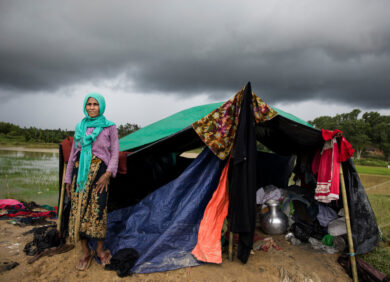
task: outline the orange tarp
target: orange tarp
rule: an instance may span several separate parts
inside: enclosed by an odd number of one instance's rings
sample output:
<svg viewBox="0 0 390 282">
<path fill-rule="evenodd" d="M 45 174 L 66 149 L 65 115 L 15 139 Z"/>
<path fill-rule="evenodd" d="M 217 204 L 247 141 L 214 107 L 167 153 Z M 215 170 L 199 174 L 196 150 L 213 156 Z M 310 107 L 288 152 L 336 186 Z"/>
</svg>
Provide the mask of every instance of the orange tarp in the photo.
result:
<svg viewBox="0 0 390 282">
<path fill-rule="evenodd" d="M 224 220 L 227 215 L 228 211 L 229 198 L 228 195 L 228 174 L 229 160 L 222 172 L 218 186 L 206 208 L 204 215 L 199 228 L 197 244 L 193 250 L 192 253 L 198 260 L 211 263 L 222 263 L 221 236 L 221 232 Z"/>
</svg>

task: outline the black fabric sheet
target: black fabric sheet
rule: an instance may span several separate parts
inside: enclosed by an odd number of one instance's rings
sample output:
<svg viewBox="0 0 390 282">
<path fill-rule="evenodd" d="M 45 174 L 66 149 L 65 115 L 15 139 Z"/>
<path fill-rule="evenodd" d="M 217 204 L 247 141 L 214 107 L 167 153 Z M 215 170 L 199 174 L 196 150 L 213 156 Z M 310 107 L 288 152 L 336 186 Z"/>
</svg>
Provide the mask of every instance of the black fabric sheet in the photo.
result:
<svg viewBox="0 0 390 282">
<path fill-rule="evenodd" d="M 175 179 L 192 163 L 193 159 L 186 158 L 178 156 L 173 157 L 172 152 L 164 152 L 157 153 L 139 156 L 130 157 L 131 155 L 127 158 L 127 174 L 123 175 L 117 174 L 116 178 L 111 178 L 111 185 L 109 193 L 108 206 L 108 212 L 133 205 L 137 204 L 139 202 L 146 196 L 162 186 Z"/>
<path fill-rule="evenodd" d="M 236 136 L 231 167 L 232 179 L 229 194 L 229 212 L 231 228 L 231 232 L 239 233 L 239 240 L 237 256 L 243 263 L 247 262 L 253 243 L 253 239 L 255 227 L 256 197 L 256 142 L 254 129 L 255 123 L 253 112 L 251 105 L 251 96 L 252 92 L 250 82 L 245 87 L 244 93 Z"/>
<path fill-rule="evenodd" d="M 363 254 L 369 252 L 377 245 L 379 237 L 379 233 L 377 225 L 376 218 L 362 184 L 351 159 L 350 159 L 342 164 L 347 193 L 353 239 L 355 252 L 357 254 Z"/>
<path fill-rule="evenodd" d="M 294 166 L 295 156 L 281 156 L 276 154 L 264 152 L 257 152 L 257 156 L 256 165 L 257 169 L 256 172 L 256 186 L 257 188 L 272 184 L 273 185 L 280 188 L 286 188 Z"/>
<path fill-rule="evenodd" d="M 297 155 L 302 152 L 316 151 L 318 148 L 322 147 L 324 142 L 322 138 L 321 130 L 303 125 L 279 115 L 272 119 L 263 123 L 256 124 L 256 139 L 274 152 L 281 155 L 291 155 L 295 154 Z"/>
</svg>

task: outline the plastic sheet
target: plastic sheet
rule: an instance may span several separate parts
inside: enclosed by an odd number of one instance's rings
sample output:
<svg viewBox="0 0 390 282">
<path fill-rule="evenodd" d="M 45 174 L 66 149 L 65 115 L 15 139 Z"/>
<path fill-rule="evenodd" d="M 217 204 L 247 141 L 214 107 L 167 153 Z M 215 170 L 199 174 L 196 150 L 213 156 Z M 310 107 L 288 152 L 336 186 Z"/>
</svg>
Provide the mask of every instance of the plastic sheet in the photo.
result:
<svg viewBox="0 0 390 282">
<path fill-rule="evenodd" d="M 140 202 L 134 206 L 114 211 L 108 214 L 108 221 L 106 241 L 106 245 L 114 255 L 119 250 L 125 248 L 135 248 L 141 256 L 131 270 L 136 273 L 146 273 L 164 271 L 201 264 L 192 256 L 191 252 L 196 245 L 199 225 L 207 205 L 218 184 L 224 162 L 220 160 L 206 148 L 179 177 L 149 195 Z"/>
<path fill-rule="evenodd" d="M 343 170 L 347 193 L 353 239 L 355 251 L 356 254 L 363 254 L 371 251 L 377 244 L 379 237 L 378 227 L 377 225 L 376 218 L 362 184 L 351 159 L 343 163 Z"/>
</svg>

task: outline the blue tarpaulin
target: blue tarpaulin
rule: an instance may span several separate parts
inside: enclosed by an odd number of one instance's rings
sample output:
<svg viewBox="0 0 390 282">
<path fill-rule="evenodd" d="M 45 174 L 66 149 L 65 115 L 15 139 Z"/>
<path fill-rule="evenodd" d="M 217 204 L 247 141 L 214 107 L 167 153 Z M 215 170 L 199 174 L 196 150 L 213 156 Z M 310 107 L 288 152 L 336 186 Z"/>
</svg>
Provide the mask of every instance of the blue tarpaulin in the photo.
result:
<svg viewBox="0 0 390 282">
<path fill-rule="evenodd" d="M 150 194 L 141 201 L 137 205 L 114 211 L 108 214 L 107 234 L 105 243 L 113 255 L 122 248 L 133 248 L 137 250 L 140 256 L 132 270 L 136 273 L 147 273 L 164 271 L 201 264 L 190 254 L 197 242 L 198 228 L 206 207 L 217 187 L 224 162 L 218 159 L 207 147 L 179 177 Z M 136 186 L 129 189 L 137 189 Z"/>
</svg>

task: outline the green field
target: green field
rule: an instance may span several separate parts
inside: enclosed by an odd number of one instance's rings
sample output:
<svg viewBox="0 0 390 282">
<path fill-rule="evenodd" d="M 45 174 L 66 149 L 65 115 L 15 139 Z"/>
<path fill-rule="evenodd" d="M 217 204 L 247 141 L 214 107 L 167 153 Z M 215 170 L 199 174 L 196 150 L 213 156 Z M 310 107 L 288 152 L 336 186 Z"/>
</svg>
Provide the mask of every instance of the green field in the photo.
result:
<svg viewBox="0 0 390 282">
<path fill-rule="evenodd" d="M 355 165 L 356 169 L 359 174 L 368 174 L 383 175 L 390 176 L 390 169 L 386 167 L 367 166 Z"/>
<path fill-rule="evenodd" d="M 0 134 L 0 147 L 16 147 L 37 148 L 50 148 L 48 149 L 54 148 L 58 148 L 60 144 L 54 143 L 42 143 L 34 141 L 35 142 L 26 142 L 24 137 L 22 136 L 12 136 L 14 137 L 7 136 L 3 135 L 5 134 Z"/>
</svg>

